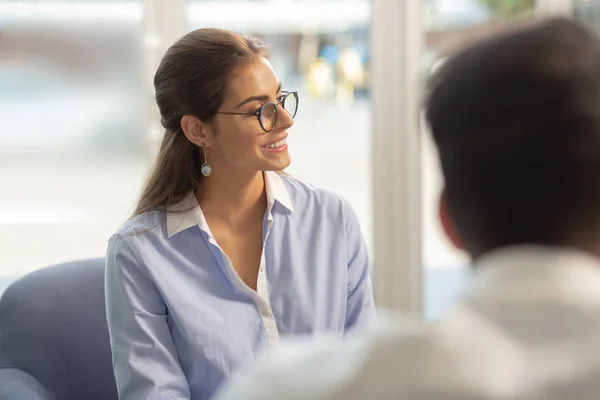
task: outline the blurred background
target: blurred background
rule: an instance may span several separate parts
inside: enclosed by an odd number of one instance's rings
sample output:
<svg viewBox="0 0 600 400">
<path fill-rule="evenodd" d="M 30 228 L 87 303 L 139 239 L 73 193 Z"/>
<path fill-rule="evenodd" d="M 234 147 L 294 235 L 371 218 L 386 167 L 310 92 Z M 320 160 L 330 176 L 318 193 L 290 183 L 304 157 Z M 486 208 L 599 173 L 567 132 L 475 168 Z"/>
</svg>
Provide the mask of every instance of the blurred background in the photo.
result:
<svg viewBox="0 0 600 400">
<path fill-rule="evenodd" d="M 370 76 L 371 0 L 77 0 L 0 0 L 0 290 L 28 272 L 60 262 L 104 255 L 108 238 L 130 215 L 161 138 L 153 96 L 152 77 L 160 57 L 175 38 L 199 27 L 220 27 L 261 37 L 271 46 L 271 60 L 286 89 L 300 91 L 300 108 L 289 141 L 293 162 L 289 172 L 296 177 L 341 191 L 350 201 L 359 215 L 367 242 L 373 248 L 373 226 Z M 545 0 L 422 0 L 423 47 L 419 57 L 423 81 L 454 49 L 500 28 L 511 21 L 532 18 Z M 428 135 L 422 135 L 421 155 L 421 239 L 424 313 L 433 319 L 449 306 L 469 277 L 466 257 L 450 247 L 441 233 L 436 217 L 436 202 L 441 185 L 439 169 Z M 600 0 L 563 0 L 572 16 L 594 27 L 600 26 Z"/>
</svg>

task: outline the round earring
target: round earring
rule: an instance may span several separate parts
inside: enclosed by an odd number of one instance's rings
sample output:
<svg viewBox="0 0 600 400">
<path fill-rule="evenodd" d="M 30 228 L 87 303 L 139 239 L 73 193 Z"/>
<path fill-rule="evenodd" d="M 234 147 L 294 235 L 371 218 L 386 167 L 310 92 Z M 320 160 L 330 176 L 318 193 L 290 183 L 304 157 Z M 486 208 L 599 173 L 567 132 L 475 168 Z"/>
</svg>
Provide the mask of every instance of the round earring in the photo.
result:
<svg viewBox="0 0 600 400">
<path fill-rule="evenodd" d="M 210 165 L 209 165 L 207 161 L 207 157 L 206 148 L 204 144 L 202 144 L 202 148 L 204 153 L 204 162 L 201 167 L 201 174 L 207 177 L 211 175 L 212 169 Z"/>
</svg>

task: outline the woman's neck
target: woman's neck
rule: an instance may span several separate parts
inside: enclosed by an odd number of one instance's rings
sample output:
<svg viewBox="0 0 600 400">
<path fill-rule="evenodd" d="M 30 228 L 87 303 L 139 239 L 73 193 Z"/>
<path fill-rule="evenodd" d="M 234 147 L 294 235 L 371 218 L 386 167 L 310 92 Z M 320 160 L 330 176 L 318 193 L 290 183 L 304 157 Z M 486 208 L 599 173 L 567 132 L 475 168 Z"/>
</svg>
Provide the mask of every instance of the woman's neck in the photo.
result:
<svg viewBox="0 0 600 400">
<path fill-rule="evenodd" d="M 249 173 L 241 172 L 225 173 L 213 170 L 211 176 L 203 178 L 201 193 L 195 193 L 205 215 L 208 219 L 223 221 L 233 227 L 240 226 L 245 226 L 257 218 L 262 219 L 267 203 L 264 177 L 262 172 Z"/>
</svg>

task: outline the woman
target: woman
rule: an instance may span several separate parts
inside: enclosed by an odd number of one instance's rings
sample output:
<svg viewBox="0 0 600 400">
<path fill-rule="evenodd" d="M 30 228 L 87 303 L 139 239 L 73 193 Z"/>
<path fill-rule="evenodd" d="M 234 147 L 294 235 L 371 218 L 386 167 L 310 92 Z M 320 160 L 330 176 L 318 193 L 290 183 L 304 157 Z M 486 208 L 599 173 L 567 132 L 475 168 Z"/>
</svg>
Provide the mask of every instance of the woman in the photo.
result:
<svg viewBox="0 0 600 400">
<path fill-rule="evenodd" d="M 253 361 L 260 350 L 286 335 L 345 331 L 363 322 L 374 313 L 367 251 L 356 216 L 346 201 L 338 195 L 277 173 L 291 164 L 286 139 L 298 106 L 298 93 L 284 91 L 267 58 L 266 49 L 256 40 L 223 30 L 199 29 L 184 36 L 167 51 L 155 75 L 154 84 L 165 133 L 155 167 L 147 183 L 131 220 L 111 238 L 107 252 L 106 283 L 106 304 L 116 380 L 120 399 L 207 399 L 240 364 Z"/>
</svg>

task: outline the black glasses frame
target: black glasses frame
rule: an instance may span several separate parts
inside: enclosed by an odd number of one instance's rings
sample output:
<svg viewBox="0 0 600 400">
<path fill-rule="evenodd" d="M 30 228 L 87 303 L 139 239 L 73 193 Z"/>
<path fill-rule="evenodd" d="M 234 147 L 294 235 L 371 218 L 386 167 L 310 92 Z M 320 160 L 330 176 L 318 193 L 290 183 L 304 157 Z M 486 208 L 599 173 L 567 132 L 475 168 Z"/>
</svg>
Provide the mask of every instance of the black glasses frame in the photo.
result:
<svg viewBox="0 0 600 400">
<path fill-rule="evenodd" d="M 287 92 L 289 91 L 281 91 L 283 96 L 281 100 L 277 102 L 268 102 L 263 104 L 257 111 L 251 112 L 221 112 L 223 111 L 216 112 L 216 114 L 235 115 L 239 115 L 256 116 L 259 122 L 260 126 L 263 131 L 268 132 L 274 129 L 277 123 L 278 115 L 278 105 L 282 104 L 282 106 L 285 111 L 285 103 L 288 97 L 291 95 L 295 98 L 296 102 L 296 107 L 291 116 L 293 120 L 297 112 L 299 104 L 299 97 L 297 91 Z M 275 106 L 275 115 L 273 121 L 273 127 L 270 129 L 266 129 L 263 124 L 262 120 L 262 116 L 264 108 L 269 105 Z"/>
</svg>

